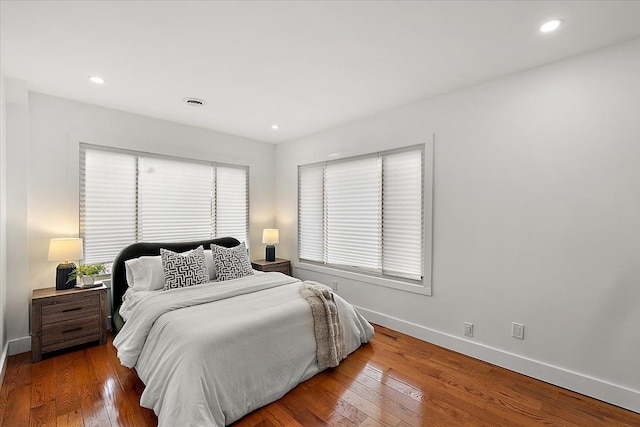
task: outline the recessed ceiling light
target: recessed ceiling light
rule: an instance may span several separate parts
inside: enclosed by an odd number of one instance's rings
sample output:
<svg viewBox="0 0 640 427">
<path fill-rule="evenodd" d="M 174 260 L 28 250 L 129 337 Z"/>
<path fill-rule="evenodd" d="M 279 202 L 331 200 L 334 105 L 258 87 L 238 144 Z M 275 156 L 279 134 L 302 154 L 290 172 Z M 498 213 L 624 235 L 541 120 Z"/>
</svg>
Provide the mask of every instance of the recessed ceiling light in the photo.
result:
<svg viewBox="0 0 640 427">
<path fill-rule="evenodd" d="M 271 128 L 274 130 L 277 130 L 281 127 L 277 124 L 272 124 Z"/>
<path fill-rule="evenodd" d="M 89 76 L 89 80 L 94 83 L 97 84 L 101 85 L 105 83 L 104 79 L 98 76 Z"/>
<path fill-rule="evenodd" d="M 562 23 L 562 19 L 555 19 L 544 23 L 540 28 L 540 32 L 547 33 L 552 32 L 559 28 Z"/>
<path fill-rule="evenodd" d="M 182 98 L 184 102 L 191 106 L 198 107 L 202 106 L 206 104 L 206 101 L 202 99 L 190 97 Z"/>
</svg>

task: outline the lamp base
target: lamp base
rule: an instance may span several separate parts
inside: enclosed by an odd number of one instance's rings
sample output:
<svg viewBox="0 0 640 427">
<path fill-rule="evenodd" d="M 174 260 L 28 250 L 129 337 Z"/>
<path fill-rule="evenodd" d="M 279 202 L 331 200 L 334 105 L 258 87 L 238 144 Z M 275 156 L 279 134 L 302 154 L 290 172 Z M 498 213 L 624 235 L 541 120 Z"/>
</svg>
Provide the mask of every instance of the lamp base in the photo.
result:
<svg viewBox="0 0 640 427">
<path fill-rule="evenodd" d="M 67 283 L 69 276 L 76 267 L 75 263 L 62 263 L 57 266 L 56 273 L 56 290 L 63 290 L 72 288 L 75 286 L 75 282 L 76 281 L 72 280 Z"/>
<path fill-rule="evenodd" d="M 267 261 L 275 261 L 276 257 L 275 256 L 275 246 L 273 245 L 268 245 L 266 246 L 265 259 Z"/>
</svg>

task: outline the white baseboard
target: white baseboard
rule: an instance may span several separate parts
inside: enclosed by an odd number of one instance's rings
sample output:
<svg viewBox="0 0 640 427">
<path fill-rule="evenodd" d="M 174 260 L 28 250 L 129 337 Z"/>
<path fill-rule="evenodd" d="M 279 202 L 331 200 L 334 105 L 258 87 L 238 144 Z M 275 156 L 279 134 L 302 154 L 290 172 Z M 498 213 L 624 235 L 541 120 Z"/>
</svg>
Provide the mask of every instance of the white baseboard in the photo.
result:
<svg viewBox="0 0 640 427">
<path fill-rule="evenodd" d="M 595 398 L 632 411 L 640 413 L 640 391 L 631 389 L 569 370 L 548 364 L 471 341 L 377 312 L 359 307 L 355 307 L 368 320 L 411 336 L 519 373 Z"/>
<path fill-rule="evenodd" d="M 0 355 L 0 387 L 1 389 L 3 383 L 6 370 L 6 365 L 8 354 L 8 343 L 6 343 Z"/>
<path fill-rule="evenodd" d="M 9 356 L 26 352 L 29 352 L 31 349 L 31 337 L 25 337 L 16 339 L 8 341 L 8 354 Z"/>
</svg>

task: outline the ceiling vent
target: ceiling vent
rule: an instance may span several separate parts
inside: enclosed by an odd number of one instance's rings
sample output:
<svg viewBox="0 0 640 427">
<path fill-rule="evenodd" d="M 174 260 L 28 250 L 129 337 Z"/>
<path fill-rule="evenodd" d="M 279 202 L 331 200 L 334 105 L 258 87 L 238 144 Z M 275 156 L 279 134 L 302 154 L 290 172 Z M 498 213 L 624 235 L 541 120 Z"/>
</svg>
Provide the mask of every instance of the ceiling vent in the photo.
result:
<svg viewBox="0 0 640 427">
<path fill-rule="evenodd" d="M 190 97 L 188 97 L 183 99 L 184 102 L 191 106 L 198 107 L 202 106 L 206 104 L 206 101 L 202 99 Z"/>
</svg>

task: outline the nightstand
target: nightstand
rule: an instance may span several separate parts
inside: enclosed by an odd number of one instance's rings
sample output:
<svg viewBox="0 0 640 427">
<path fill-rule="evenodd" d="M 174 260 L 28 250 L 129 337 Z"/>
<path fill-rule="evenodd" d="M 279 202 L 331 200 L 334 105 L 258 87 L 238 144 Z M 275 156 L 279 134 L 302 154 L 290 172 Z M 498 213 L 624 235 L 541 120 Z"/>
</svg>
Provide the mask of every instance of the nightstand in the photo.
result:
<svg viewBox="0 0 640 427">
<path fill-rule="evenodd" d="M 268 272 L 280 272 L 285 274 L 291 276 L 291 268 L 290 261 L 285 259 L 277 258 L 275 261 L 267 261 L 263 259 L 259 260 L 255 260 L 251 262 L 252 268 L 259 271 Z"/>
<path fill-rule="evenodd" d="M 31 302 L 32 354 L 32 362 L 41 361 L 43 353 L 64 349 L 77 345 L 95 341 L 101 345 L 106 343 L 107 325 L 106 301 L 107 295 L 107 288 L 102 285 L 96 288 L 57 290 L 53 288 L 37 289 L 33 290 Z"/>
</svg>

